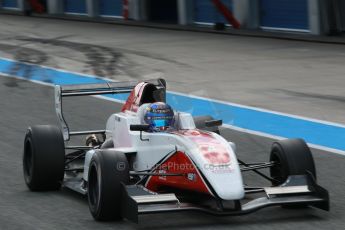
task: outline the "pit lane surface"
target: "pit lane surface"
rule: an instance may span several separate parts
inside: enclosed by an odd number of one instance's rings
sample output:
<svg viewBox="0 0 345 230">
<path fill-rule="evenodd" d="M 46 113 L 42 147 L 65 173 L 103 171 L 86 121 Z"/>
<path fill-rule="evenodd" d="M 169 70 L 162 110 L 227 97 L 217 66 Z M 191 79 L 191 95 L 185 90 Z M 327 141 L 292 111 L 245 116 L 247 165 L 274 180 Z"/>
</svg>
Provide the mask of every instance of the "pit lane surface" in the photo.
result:
<svg viewBox="0 0 345 230">
<path fill-rule="evenodd" d="M 38 71 L 36 67 L 45 66 L 119 80 L 135 80 L 162 77 L 169 81 L 168 90 L 233 103 L 225 108 L 221 105 L 216 107 L 205 106 L 198 102 L 188 107 L 208 107 L 217 111 L 210 113 L 224 120 L 225 124 L 269 137 L 301 137 L 319 148 L 344 154 L 345 146 L 345 136 L 344 83 L 343 79 L 345 54 L 345 46 L 340 45 L 312 43 L 261 38 L 257 38 L 154 29 L 94 23 L 28 17 L 0 15 L 0 72 L 29 79 L 39 76 L 41 81 L 57 83 L 52 80 L 51 71 Z M 2 58 L 9 58 L 13 60 L 10 65 L 4 64 Z M 8 86 L 14 85 L 13 81 L 7 81 Z M 323 119 L 315 123 L 313 119 Z M 252 107 L 243 110 L 247 105 Z M 338 123 L 329 125 L 331 121 Z M 19 62 L 26 62 L 25 66 Z"/>
<path fill-rule="evenodd" d="M 345 186 L 343 178 L 345 158 L 336 154 L 313 150 L 318 172 L 319 183 L 330 191 L 331 201 L 331 211 L 329 212 L 313 209 L 289 210 L 276 207 L 265 209 L 247 216 L 235 217 L 215 217 L 204 214 L 192 212 L 169 214 L 146 215 L 140 217 L 140 224 L 136 225 L 127 221 L 104 223 L 95 222 L 89 213 L 87 202 L 85 198 L 66 189 L 60 191 L 37 193 L 29 192 L 24 183 L 21 163 L 23 139 L 27 126 L 35 124 L 57 124 L 54 108 L 53 87 L 38 85 L 27 81 L 11 79 L 0 76 L 0 106 L 1 110 L 0 123 L 2 134 L 0 141 L 1 150 L 0 171 L 0 229 L 120 229 L 234 229 L 343 229 L 345 200 L 343 193 Z M 73 129 L 92 129 L 103 128 L 108 115 L 119 110 L 119 104 L 92 97 L 84 97 L 82 98 L 74 98 L 66 102 L 65 112 L 71 123 Z M 260 137 L 228 130 L 222 130 L 225 137 L 237 143 L 239 157 L 244 160 L 263 161 L 267 159 L 269 150 L 272 140 Z M 246 174 L 245 180 L 253 184 L 261 182 L 256 176 Z M 15 84 L 8 84 L 9 80 Z"/>
<path fill-rule="evenodd" d="M 344 96 L 345 46 L 341 45 L 311 43 L 262 38 L 256 38 L 166 30 L 61 20 L 16 16 L 0 15 L 0 57 L 82 73 L 122 80 L 133 80 L 144 79 L 160 76 L 169 81 L 168 90 L 179 92 L 281 112 L 345 124 Z M 12 73 L 24 72 L 26 78 L 30 78 L 33 69 L 13 68 Z"/>
</svg>

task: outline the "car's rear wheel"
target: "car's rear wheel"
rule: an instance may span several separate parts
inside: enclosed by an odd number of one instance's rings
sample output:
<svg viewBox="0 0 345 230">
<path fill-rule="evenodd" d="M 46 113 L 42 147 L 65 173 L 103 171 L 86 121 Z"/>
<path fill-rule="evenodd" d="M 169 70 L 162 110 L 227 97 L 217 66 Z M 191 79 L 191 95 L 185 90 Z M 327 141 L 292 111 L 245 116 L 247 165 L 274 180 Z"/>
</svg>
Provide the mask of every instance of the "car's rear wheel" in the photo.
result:
<svg viewBox="0 0 345 230">
<path fill-rule="evenodd" d="M 101 146 L 100 148 L 103 149 L 114 148 L 114 144 L 112 139 L 109 139 L 105 140 L 105 141 Z"/>
<path fill-rule="evenodd" d="M 56 190 L 60 188 L 64 177 L 65 161 L 65 153 L 63 136 L 59 128 L 55 126 L 47 125 L 40 125 L 38 126 L 29 127 L 26 134 L 24 142 L 23 164 L 24 178 L 26 183 L 30 190 L 34 191 L 51 190 Z"/>
<path fill-rule="evenodd" d="M 271 162 L 275 162 L 277 164 L 275 166 L 270 168 L 270 176 L 275 180 L 272 185 L 279 185 L 284 183 L 290 175 L 304 175 L 310 173 L 316 180 L 316 173 L 315 166 L 312 154 L 309 148 L 303 139 L 287 139 L 273 143 L 271 151 L 270 160 Z"/>
<path fill-rule="evenodd" d="M 118 220 L 122 219 L 121 212 L 121 206 L 122 184 L 128 184 L 129 180 L 129 171 L 128 162 L 124 154 L 115 152 L 110 150 L 98 150 L 93 156 L 89 166 L 88 183 L 88 198 L 90 211 L 95 220 L 100 221 Z"/>
</svg>

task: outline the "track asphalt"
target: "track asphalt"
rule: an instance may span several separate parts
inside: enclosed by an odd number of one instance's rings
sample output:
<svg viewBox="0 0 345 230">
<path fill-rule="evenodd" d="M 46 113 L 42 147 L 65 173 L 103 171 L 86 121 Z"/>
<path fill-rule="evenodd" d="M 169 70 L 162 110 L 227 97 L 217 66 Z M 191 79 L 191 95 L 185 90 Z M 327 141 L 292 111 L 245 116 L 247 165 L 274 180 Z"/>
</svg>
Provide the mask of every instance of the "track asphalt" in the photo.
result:
<svg viewBox="0 0 345 230">
<path fill-rule="evenodd" d="M 308 43 L 260 38 L 235 37 L 229 36 L 111 25 L 0 15 L 0 56 L 18 61 L 47 66 L 88 74 L 107 77 L 117 80 L 139 79 L 159 76 L 168 79 L 169 90 L 237 103 L 266 109 L 345 124 L 344 95 L 345 47 L 340 45 Z M 141 216 L 139 225 L 128 222 L 99 223 L 94 221 L 89 213 L 86 199 L 66 189 L 56 192 L 32 193 L 26 188 L 22 174 L 22 153 L 24 135 L 28 126 L 38 124 L 57 124 L 54 108 L 53 88 L 22 80 L 0 76 L 0 125 L 2 132 L 0 139 L 0 230 L 26 229 L 154 229 L 342 229 L 345 221 L 345 182 L 343 178 L 345 158 L 337 154 L 313 149 L 318 173 L 319 184 L 328 189 L 331 197 L 331 212 L 312 209 L 291 210 L 276 207 L 265 209 L 247 216 L 221 218 L 192 212 Z M 107 117 L 112 113 L 119 111 L 119 104 L 92 97 L 72 98 L 66 102 L 65 112 L 74 129 L 96 129 L 103 128 Z M 239 158 L 249 161 L 264 161 L 268 159 L 270 146 L 274 140 L 228 129 L 224 129 L 221 134 L 237 144 Z M 253 174 L 245 174 L 245 181 L 252 184 L 261 182 Z M 19 70 L 24 72 L 26 78 L 30 79 L 34 70 L 29 68 L 23 69 L 13 69 L 13 75 Z"/>
<path fill-rule="evenodd" d="M 329 189 L 331 198 L 331 212 L 326 212 L 314 209 L 290 210 L 277 207 L 265 209 L 247 216 L 235 217 L 215 217 L 203 214 L 190 212 L 171 214 L 162 214 L 142 216 L 138 225 L 125 221 L 121 222 L 101 223 L 95 222 L 89 213 L 86 199 L 66 189 L 61 191 L 37 193 L 29 192 L 25 185 L 22 174 L 22 147 L 26 128 L 31 125 L 38 124 L 57 124 L 54 108 L 54 96 L 52 87 L 39 85 L 23 80 L 13 80 L 16 84 L 15 88 L 6 85 L 9 79 L 0 76 L 0 103 L 1 109 L 0 124 L 3 134 L 0 140 L 1 153 L 0 170 L 0 229 L 36 229 L 118 229 L 248 229 L 343 229 L 345 200 L 343 193 L 345 186 L 342 176 L 345 172 L 343 167 L 345 160 L 342 156 L 317 150 L 313 150 L 318 172 L 319 184 Z M 109 114 L 119 111 L 119 104 L 92 97 L 84 97 L 82 98 L 73 98 L 65 103 L 65 111 L 73 129 L 81 129 L 88 128 L 92 129 L 103 128 Z M 221 131 L 227 139 L 237 142 L 239 158 L 252 161 L 263 161 L 268 159 L 270 145 L 274 140 L 225 129 Z M 256 184 L 260 182 L 255 175 L 245 174 L 246 183 Z"/>
</svg>

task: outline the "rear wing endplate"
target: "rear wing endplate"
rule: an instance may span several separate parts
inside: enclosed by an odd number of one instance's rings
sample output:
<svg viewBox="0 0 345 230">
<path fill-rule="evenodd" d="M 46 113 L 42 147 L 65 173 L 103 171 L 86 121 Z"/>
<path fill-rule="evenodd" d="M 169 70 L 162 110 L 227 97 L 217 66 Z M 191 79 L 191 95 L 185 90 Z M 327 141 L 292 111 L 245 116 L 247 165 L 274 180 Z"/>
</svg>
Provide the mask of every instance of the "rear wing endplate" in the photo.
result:
<svg viewBox="0 0 345 230">
<path fill-rule="evenodd" d="M 136 81 L 129 81 L 125 82 L 108 82 L 92 84 L 86 84 L 64 85 L 55 85 L 55 108 L 58 119 L 62 130 L 63 136 L 65 141 L 68 141 L 72 135 L 81 135 L 97 133 L 104 133 L 106 130 L 81 131 L 74 132 L 70 132 L 68 125 L 64 118 L 63 114 L 62 103 L 62 98 L 66 97 L 81 96 L 103 95 L 108 94 L 115 94 L 130 93 L 135 87 L 140 82 Z M 152 80 L 145 80 L 144 82 L 150 83 L 155 85 L 159 89 L 166 89 L 166 83 L 164 79 L 154 79 Z"/>
</svg>

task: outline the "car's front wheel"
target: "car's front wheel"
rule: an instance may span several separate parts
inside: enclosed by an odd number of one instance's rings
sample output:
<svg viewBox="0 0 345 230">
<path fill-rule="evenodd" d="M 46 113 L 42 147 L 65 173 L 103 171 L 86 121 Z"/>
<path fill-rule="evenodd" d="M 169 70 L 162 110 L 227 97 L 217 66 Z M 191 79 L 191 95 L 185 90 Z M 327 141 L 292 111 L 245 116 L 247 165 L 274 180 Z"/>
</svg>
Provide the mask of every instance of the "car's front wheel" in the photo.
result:
<svg viewBox="0 0 345 230">
<path fill-rule="evenodd" d="M 94 154 L 90 163 L 88 177 L 88 198 L 90 211 L 95 220 L 100 221 L 118 220 L 122 219 L 121 212 L 122 183 L 127 185 L 129 181 L 129 171 L 128 162 L 125 155 L 121 153 L 117 153 L 113 151 L 103 149 L 105 150 L 99 150 Z"/>
<path fill-rule="evenodd" d="M 286 181 L 289 176 L 294 175 L 304 175 L 308 173 L 312 175 L 316 181 L 316 173 L 315 166 L 312 154 L 309 148 L 303 139 L 286 139 L 273 143 L 271 151 L 270 160 L 271 162 L 275 162 L 275 166 L 270 169 L 270 175 L 274 180 L 273 185 L 278 185 L 282 184 Z"/>
</svg>

